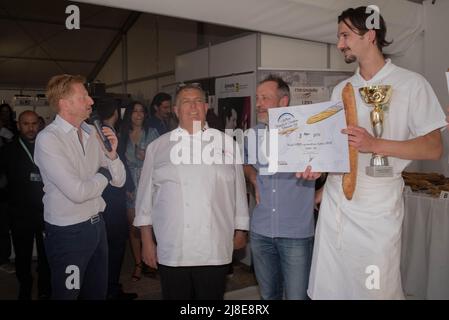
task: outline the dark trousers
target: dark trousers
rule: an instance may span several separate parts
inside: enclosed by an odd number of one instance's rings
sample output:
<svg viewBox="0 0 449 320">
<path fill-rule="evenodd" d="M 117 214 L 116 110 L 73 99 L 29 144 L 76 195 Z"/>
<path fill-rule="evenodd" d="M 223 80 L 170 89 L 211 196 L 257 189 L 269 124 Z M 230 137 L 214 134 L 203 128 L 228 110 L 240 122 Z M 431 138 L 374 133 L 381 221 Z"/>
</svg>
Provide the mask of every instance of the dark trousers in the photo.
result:
<svg viewBox="0 0 449 320">
<path fill-rule="evenodd" d="M 65 226 L 58 226 L 45 223 L 45 237 L 44 241 L 51 272 L 52 295 L 52 299 L 59 300 L 73 300 L 77 299 L 94 300 L 102 300 L 106 298 L 108 273 L 108 250 L 105 225 L 101 213 L 84 222 L 73 225 Z"/>
<path fill-rule="evenodd" d="M 226 278 L 229 268 L 229 264 L 216 266 L 204 266 L 182 267 L 170 267 L 158 264 L 158 268 L 160 276 L 162 293 L 162 298 L 166 300 L 223 300 L 224 296 L 226 282 Z"/>
<path fill-rule="evenodd" d="M 50 275 L 49 265 L 47 260 L 43 242 L 43 231 L 41 226 L 35 227 L 17 224 L 18 225 L 13 224 L 12 232 L 12 236 L 15 253 L 15 260 L 16 276 L 19 282 L 19 294 L 18 298 L 27 300 L 31 299 L 32 293 L 33 278 L 31 269 L 34 240 L 36 240 L 36 245 L 38 257 L 38 292 L 39 296 L 49 296 L 51 292 Z"/>
<path fill-rule="evenodd" d="M 126 212 L 126 207 L 121 208 L 121 206 L 114 208 L 108 204 L 106 210 L 103 215 L 105 222 L 107 234 L 108 252 L 108 287 L 107 294 L 110 299 L 118 296 L 122 290 L 120 282 L 120 275 L 125 252 L 128 235 L 128 230 L 129 230 Z"/>
<path fill-rule="evenodd" d="M 10 228 L 10 224 L 8 212 L 6 202 L 0 202 L 0 264 L 8 263 L 11 255 L 11 245 Z"/>
</svg>

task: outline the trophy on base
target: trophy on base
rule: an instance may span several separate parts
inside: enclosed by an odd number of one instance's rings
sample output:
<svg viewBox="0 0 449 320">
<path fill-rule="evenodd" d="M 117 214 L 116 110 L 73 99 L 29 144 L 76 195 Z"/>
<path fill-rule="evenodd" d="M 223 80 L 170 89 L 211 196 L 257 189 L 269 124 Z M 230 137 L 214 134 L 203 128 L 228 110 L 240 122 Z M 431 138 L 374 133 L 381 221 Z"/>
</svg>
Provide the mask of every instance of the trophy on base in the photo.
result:
<svg viewBox="0 0 449 320">
<path fill-rule="evenodd" d="M 363 87 L 359 89 L 360 94 L 364 102 L 374 108 L 370 113 L 370 117 L 374 136 L 381 139 L 383 132 L 384 109 L 385 110 L 388 104 L 392 94 L 392 87 L 389 85 L 377 85 L 373 86 Z M 392 166 L 389 165 L 387 157 L 373 153 L 370 162 L 370 166 L 366 167 L 366 174 L 373 177 L 393 177 L 393 171 Z"/>
</svg>

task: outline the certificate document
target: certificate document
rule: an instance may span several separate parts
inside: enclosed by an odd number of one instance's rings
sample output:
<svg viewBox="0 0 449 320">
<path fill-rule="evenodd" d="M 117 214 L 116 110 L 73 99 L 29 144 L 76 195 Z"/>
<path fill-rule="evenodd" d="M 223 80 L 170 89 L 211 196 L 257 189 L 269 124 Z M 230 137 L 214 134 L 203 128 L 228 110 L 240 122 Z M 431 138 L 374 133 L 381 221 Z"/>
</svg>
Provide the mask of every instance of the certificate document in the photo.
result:
<svg viewBox="0 0 449 320">
<path fill-rule="evenodd" d="M 277 129 L 277 147 L 278 151 L 277 164 L 277 172 L 303 172 L 309 164 L 314 172 L 349 172 L 349 156 L 348 139 L 346 134 L 341 133 L 342 129 L 346 128 L 346 122 L 343 104 L 340 100 L 340 102 L 327 102 L 297 106 L 282 107 L 269 109 L 269 121 L 270 135 L 274 133 L 272 129 Z"/>
</svg>

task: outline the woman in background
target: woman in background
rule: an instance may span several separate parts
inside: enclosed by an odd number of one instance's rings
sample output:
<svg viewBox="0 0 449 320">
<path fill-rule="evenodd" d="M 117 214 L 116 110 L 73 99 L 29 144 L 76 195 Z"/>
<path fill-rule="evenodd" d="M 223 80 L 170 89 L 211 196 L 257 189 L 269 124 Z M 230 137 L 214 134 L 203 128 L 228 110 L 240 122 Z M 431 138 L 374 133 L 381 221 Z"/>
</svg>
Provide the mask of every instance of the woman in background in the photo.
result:
<svg viewBox="0 0 449 320">
<path fill-rule="evenodd" d="M 0 121 L 1 125 L 0 128 L 5 128 L 10 131 L 13 135 L 14 136 L 18 135 L 17 123 L 14 118 L 15 118 L 15 116 L 12 108 L 9 104 L 5 103 L 4 103 L 0 105 Z"/>
<path fill-rule="evenodd" d="M 102 196 L 106 203 L 106 207 L 103 214 L 107 233 L 108 251 L 108 281 L 107 300 L 132 300 L 137 298 L 137 293 L 132 293 L 124 292 L 120 280 L 120 276 L 126 248 L 129 232 L 126 203 L 127 199 L 126 190 L 134 190 L 134 184 L 131 178 L 131 175 L 125 161 L 124 162 L 126 173 L 126 180 L 125 185 L 119 188 L 109 184 L 104 190 Z M 119 107 L 118 101 L 112 98 L 105 97 L 95 100 L 95 110 L 104 126 L 107 126 L 117 132 L 120 124 Z M 123 149 L 118 149 L 118 154 L 121 159 L 125 158 Z M 120 137 L 118 137 L 119 141 L 120 146 Z"/>
<path fill-rule="evenodd" d="M 135 215 L 135 202 L 136 192 L 145 155 L 145 151 L 148 144 L 155 140 L 159 135 L 156 129 L 150 127 L 148 121 L 148 115 L 145 108 L 141 102 L 134 102 L 126 109 L 121 130 L 121 147 L 124 151 L 126 163 L 129 169 L 135 189 L 127 191 L 127 212 L 130 231 L 129 236 L 132 251 L 135 261 L 135 268 L 132 277 L 132 281 L 138 281 L 141 277 L 143 265 L 141 257 L 141 247 L 140 230 L 132 225 Z"/>
</svg>

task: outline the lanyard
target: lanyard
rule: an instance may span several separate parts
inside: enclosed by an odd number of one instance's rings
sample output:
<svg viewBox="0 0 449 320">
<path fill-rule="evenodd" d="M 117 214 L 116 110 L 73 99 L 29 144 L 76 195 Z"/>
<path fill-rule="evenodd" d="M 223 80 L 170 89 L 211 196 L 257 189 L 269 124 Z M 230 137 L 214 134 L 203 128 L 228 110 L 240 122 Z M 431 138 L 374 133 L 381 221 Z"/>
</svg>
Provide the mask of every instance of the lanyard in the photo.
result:
<svg viewBox="0 0 449 320">
<path fill-rule="evenodd" d="M 33 158 L 30 153 L 28 149 L 25 145 L 21 138 L 18 139 L 22 147 L 28 156 L 31 161 L 34 166 L 35 164 Z"/>
</svg>

